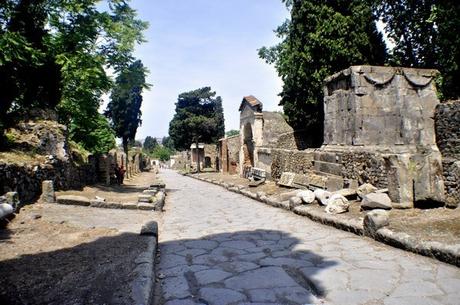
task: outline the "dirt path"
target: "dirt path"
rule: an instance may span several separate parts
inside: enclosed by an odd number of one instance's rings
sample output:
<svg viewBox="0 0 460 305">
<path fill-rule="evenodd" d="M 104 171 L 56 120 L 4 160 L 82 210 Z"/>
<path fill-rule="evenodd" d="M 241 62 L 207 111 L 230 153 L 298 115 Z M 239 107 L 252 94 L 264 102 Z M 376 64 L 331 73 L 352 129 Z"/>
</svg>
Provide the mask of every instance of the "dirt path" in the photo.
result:
<svg viewBox="0 0 460 305">
<path fill-rule="evenodd" d="M 0 304 L 54 304 L 58 305 L 69 304 L 133 304 L 134 282 L 138 276 L 137 267 L 145 261 L 138 259 L 145 255 L 152 243 L 152 237 L 140 236 L 139 232 L 142 225 L 151 220 L 158 220 L 160 216 L 156 212 L 132 210 L 99 209 L 99 208 L 36 203 L 25 207 L 6 229 L 0 231 Z M 153 176 L 149 173 L 139 175 L 135 181 L 129 182 L 130 190 L 144 188 L 144 184 L 148 184 Z M 137 197 L 137 193 L 129 191 L 129 195 Z M 119 193 L 111 196 L 118 198 Z"/>
</svg>

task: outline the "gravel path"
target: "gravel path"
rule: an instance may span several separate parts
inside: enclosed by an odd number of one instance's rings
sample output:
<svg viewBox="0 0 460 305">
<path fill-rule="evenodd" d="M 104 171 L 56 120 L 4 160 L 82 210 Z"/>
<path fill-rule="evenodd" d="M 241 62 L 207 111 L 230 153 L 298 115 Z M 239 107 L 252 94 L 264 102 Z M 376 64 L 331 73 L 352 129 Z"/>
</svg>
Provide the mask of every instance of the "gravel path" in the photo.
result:
<svg viewBox="0 0 460 305">
<path fill-rule="evenodd" d="M 169 190 L 163 220 L 160 224 L 160 242 L 161 260 L 157 268 L 161 291 L 157 292 L 157 303 L 170 305 L 177 304 L 337 304 L 418 304 L 447 304 L 458 305 L 460 301 L 460 269 L 428 258 L 409 253 L 345 232 L 321 225 L 291 213 L 268 206 L 217 186 L 179 175 L 174 172 L 165 170 L 161 173 Z"/>
</svg>

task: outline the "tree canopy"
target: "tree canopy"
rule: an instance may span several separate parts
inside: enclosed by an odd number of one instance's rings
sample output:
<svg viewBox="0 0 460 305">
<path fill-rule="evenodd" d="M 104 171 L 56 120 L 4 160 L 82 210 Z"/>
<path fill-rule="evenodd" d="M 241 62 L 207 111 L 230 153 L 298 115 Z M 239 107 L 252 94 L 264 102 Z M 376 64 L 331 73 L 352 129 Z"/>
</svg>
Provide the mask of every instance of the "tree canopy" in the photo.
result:
<svg viewBox="0 0 460 305">
<path fill-rule="evenodd" d="M 67 125 L 71 137 L 89 150 L 107 147 L 105 142 L 110 133 L 105 132 L 103 138 L 98 138 L 97 132 L 90 138 L 87 131 L 106 125 L 98 112 L 101 101 L 101 96 L 112 88 L 113 82 L 106 72 L 106 68 L 111 68 L 118 74 L 133 62 L 132 52 L 136 43 L 143 42 L 142 32 L 148 24 L 136 18 L 136 13 L 128 4 L 129 0 L 108 0 L 108 10 L 98 9 L 98 0 L 39 0 L 35 1 L 23 0 L 4 0 L 0 5 L 0 82 L 2 86 L 0 93 L 0 135 L 3 134 L 3 128 L 13 123 L 32 108 L 50 109 L 59 112 L 59 121 Z M 96 144 L 97 139 L 102 142 Z"/>
<path fill-rule="evenodd" d="M 323 80 L 328 76 L 351 65 L 360 64 L 372 64 L 381 65 L 385 62 L 386 48 L 381 35 L 376 29 L 375 20 L 370 4 L 361 0 L 328 0 L 324 1 L 306 0 L 283 0 L 290 11 L 290 18 L 275 30 L 276 35 L 283 39 L 281 43 L 271 48 L 264 47 L 259 50 L 259 56 L 274 65 L 283 82 L 280 105 L 282 105 L 290 123 L 295 129 L 312 129 L 312 135 L 321 135 L 323 117 L 322 102 L 323 98 L 322 89 Z"/>
<path fill-rule="evenodd" d="M 224 126 L 224 117 L 223 113 L 222 100 L 220 96 L 216 96 L 216 92 L 211 91 L 211 87 L 204 87 L 189 92 L 181 93 L 178 97 L 176 104 L 175 114 L 169 125 L 169 134 L 174 144 L 175 149 L 180 150 L 189 149 L 191 144 L 196 142 L 215 143 L 224 136 L 225 127 Z"/>
<path fill-rule="evenodd" d="M 116 79 L 115 86 L 112 91 L 110 101 L 105 112 L 106 116 L 110 119 L 111 125 L 115 132 L 116 136 L 121 138 L 125 152 L 128 153 L 128 142 L 134 140 L 138 128 L 142 122 L 141 118 L 142 114 L 140 109 L 143 101 L 142 94 L 143 89 L 145 89 L 149 87 L 145 79 L 147 71 L 140 60 L 137 60 L 125 69 L 121 71 L 119 75 Z"/>
<path fill-rule="evenodd" d="M 394 49 L 390 52 L 389 61 L 391 65 L 425 68 L 435 68 L 440 70 L 442 77 L 438 85 L 444 99 L 452 99 L 460 97 L 460 45 L 460 8 L 457 0 L 403 0 L 381 1 L 375 0 L 374 5 L 375 15 L 386 23 L 385 30 L 395 44 Z"/>
<path fill-rule="evenodd" d="M 147 136 L 144 141 L 143 146 L 144 150 L 148 152 L 152 152 L 159 144 L 156 138 L 149 136 Z"/>
</svg>

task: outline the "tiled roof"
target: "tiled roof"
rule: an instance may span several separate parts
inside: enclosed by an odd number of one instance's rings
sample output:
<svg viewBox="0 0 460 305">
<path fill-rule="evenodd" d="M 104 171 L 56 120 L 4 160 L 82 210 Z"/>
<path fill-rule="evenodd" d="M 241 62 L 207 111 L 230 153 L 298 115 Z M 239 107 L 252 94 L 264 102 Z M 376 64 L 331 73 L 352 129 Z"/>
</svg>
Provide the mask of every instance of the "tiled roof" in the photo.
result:
<svg viewBox="0 0 460 305">
<path fill-rule="evenodd" d="M 242 110 L 245 102 L 249 104 L 251 107 L 256 108 L 257 108 L 257 110 L 261 111 L 262 109 L 263 104 L 255 97 L 252 95 L 248 95 L 250 96 L 244 96 L 239 109 L 240 112 Z"/>
</svg>

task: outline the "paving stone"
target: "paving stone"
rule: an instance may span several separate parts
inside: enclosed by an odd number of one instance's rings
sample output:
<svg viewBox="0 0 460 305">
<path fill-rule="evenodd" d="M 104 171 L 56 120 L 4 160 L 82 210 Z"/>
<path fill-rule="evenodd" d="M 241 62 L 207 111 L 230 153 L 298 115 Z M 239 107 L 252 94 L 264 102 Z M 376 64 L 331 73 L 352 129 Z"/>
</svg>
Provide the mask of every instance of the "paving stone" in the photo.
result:
<svg viewBox="0 0 460 305">
<path fill-rule="evenodd" d="M 181 276 L 176 276 L 178 277 L 170 277 L 166 280 L 162 282 L 162 289 L 163 297 L 167 300 L 172 299 L 170 298 L 178 299 L 185 298 L 191 296 L 190 293 L 187 281 L 185 277 Z"/>
<path fill-rule="evenodd" d="M 397 286 L 397 287 L 391 295 L 393 297 L 418 297 L 440 295 L 444 294 L 437 286 L 436 284 L 430 282 L 414 281 L 415 282 L 403 283 Z"/>
<path fill-rule="evenodd" d="M 195 276 L 199 284 L 204 286 L 211 283 L 218 282 L 222 281 L 222 280 L 231 276 L 232 276 L 232 273 L 226 272 L 219 269 L 210 269 L 201 271 L 195 273 Z"/>
<path fill-rule="evenodd" d="M 184 245 L 189 248 L 194 248 L 205 249 L 210 250 L 215 248 L 218 246 L 218 242 L 210 240 L 198 240 L 194 241 L 188 241 L 184 242 Z"/>
<path fill-rule="evenodd" d="M 246 300 L 246 296 L 243 294 L 236 291 L 230 289 L 220 288 L 201 288 L 200 291 L 201 297 L 211 305 L 225 305 L 237 302 Z"/>
<path fill-rule="evenodd" d="M 262 268 L 250 271 L 244 272 L 236 276 L 226 280 L 224 283 L 226 287 L 234 289 L 243 289 L 266 288 L 271 288 L 287 286 L 295 287 L 297 284 L 282 268 L 278 267 L 262 267 Z"/>
</svg>

